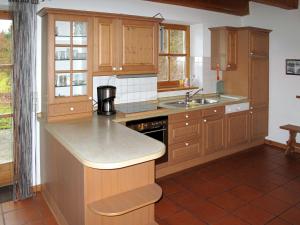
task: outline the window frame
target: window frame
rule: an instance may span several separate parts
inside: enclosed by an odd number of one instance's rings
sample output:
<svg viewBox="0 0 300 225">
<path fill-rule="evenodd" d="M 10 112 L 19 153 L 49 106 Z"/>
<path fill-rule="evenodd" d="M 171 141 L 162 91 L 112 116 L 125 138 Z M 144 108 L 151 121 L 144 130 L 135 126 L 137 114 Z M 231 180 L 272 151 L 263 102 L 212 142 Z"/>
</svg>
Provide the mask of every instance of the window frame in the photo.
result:
<svg viewBox="0 0 300 225">
<path fill-rule="evenodd" d="M 158 91 L 160 92 L 172 90 L 179 90 L 190 89 L 190 87 L 185 87 L 184 85 L 180 84 L 180 80 L 171 81 L 170 78 L 170 57 L 186 57 L 185 68 L 185 78 L 191 79 L 190 78 L 190 27 L 189 25 L 185 25 L 173 24 L 162 23 L 161 26 L 168 30 L 181 30 L 186 32 L 185 43 L 185 49 L 186 53 L 182 54 L 176 53 L 160 53 L 159 51 L 158 57 L 165 56 L 169 57 L 168 64 L 168 76 L 169 76 L 167 81 L 158 81 Z M 170 35 L 168 35 L 168 49 L 170 49 Z"/>
<path fill-rule="evenodd" d="M 5 10 L 0 10 L 0 19 L 3 20 L 11 20 L 13 19 L 11 13 L 9 11 Z M 10 69 L 12 72 L 13 68 L 13 63 L 9 64 L 0 64 L 0 69 Z M 13 115 L 12 113 L 7 113 L 9 114 L 0 114 L 0 119 L 6 118 L 10 118 L 14 116 Z"/>
</svg>

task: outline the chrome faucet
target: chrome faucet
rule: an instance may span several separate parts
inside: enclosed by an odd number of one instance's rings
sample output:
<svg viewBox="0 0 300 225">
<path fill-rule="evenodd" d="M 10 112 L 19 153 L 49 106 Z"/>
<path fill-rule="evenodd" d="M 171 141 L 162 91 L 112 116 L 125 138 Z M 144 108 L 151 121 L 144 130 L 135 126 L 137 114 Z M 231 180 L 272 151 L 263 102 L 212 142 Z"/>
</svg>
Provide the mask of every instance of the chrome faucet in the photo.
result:
<svg viewBox="0 0 300 225">
<path fill-rule="evenodd" d="M 192 94 L 190 93 L 193 91 L 186 92 L 185 100 L 186 104 L 192 101 L 192 97 L 198 93 L 198 92 L 203 91 L 205 90 L 203 88 L 199 88 L 197 91 Z"/>
</svg>

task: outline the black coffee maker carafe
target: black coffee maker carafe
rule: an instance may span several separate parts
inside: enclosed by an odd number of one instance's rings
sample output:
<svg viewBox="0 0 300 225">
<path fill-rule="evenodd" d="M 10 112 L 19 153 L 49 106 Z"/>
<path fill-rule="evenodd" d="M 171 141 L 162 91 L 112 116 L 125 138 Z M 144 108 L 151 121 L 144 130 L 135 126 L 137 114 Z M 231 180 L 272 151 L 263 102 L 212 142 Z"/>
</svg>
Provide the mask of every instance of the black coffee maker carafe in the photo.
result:
<svg viewBox="0 0 300 225">
<path fill-rule="evenodd" d="M 116 94 L 116 87 L 112 86 L 99 86 L 98 88 L 97 86 L 98 104 L 98 108 L 97 113 L 100 115 L 112 115 L 116 113 L 115 107 L 114 105 L 114 101 Z"/>
</svg>

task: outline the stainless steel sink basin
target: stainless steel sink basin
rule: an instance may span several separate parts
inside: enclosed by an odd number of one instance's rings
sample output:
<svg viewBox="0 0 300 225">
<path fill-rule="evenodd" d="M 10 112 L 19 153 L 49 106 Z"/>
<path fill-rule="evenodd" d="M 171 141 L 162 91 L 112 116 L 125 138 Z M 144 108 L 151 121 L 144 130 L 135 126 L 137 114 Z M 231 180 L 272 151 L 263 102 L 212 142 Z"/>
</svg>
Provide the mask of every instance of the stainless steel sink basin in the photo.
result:
<svg viewBox="0 0 300 225">
<path fill-rule="evenodd" d="M 214 99 L 195 99 L 190 102 L 181 101 L 177 101 L 165 103 L 165 105 L 169 105 L 169 106 L 185 108 L 196 106 L 211 104 L 214 104 L 219 102 L 218 100 Z"/>
</svg>

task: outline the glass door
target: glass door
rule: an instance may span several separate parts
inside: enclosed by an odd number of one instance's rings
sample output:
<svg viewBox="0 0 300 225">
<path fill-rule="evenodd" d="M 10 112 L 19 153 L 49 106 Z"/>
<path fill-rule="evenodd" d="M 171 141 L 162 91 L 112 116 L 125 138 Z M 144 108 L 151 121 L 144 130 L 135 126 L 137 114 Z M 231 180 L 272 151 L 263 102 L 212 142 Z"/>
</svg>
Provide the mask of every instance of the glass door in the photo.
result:
<svg viewBox="0 0 300 225">
<path fill-rule="evenodd" d="M 54 93 L 56 98 L 70 97 L 87 96 L 88 72 L 88 52 L 87 35 L 88 23 L 84 21 L 60 21 L 56 20 L 55 25 L 55 89 Z"/>
<path fill-rule="evenodd" d="M 7 16 L 7 19 L 0 19 L 0 203 L 3 202 L 8 201 L 12 199 L 12 190 L 13 168 L 13 139 L 12 118 L 13 114 L 12 103 L 12 40 L 12 22 Z"/>
</svg>

